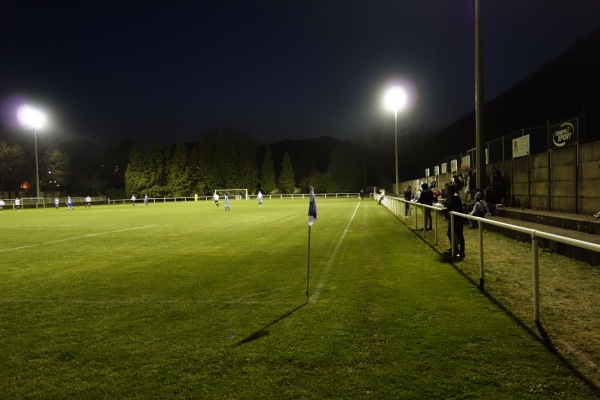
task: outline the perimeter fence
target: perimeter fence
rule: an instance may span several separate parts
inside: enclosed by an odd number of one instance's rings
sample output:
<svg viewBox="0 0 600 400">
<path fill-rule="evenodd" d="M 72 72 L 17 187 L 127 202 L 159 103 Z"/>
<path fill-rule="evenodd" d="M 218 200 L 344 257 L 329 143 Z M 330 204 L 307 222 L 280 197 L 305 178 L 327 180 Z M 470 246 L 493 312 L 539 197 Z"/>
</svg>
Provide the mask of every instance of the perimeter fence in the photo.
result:
<svg viewBox="0 0 600 400">
<path fill-rule="evenodd" d="M 179 197 L 157 197 L 148 199 L 149 204 L 150 203 L 188 202 L 201 201 L 213 201 L 213 195 L 205 195 L 207 196 Z M 282 199 L 309 199 L 310 194 L 297 193 L 299 194 L 263 194 L 263 200 Z M 359 193 L 330 193 L 316 194 L 315 192 L 315 197 L 320 198 L 358 198 Z M 108 199 L 108 204 L 131 204 L 131 199 Z M 256 200 L 258 195 L 248 195 L 247 199 L 232 197 L 229 200 Z M 143 203 L 143 198 L 134 200 L 137 203 Z"/>
<path fill-rule="evenodd" d="M 527 136 L 529 140 L 527 154 L 537 154 L 575 144 L 591 143 L 600 140 L 600 105 L 589 109 L 584 109 L 579 113 L 559 119 L 549 119 L 535 126 L 524 127 L 504 135 L 485 144 L 486 164 L 491 164 L 511 160 L 514 156 L 514 140 Z M 451 166 L 454 162 L 458 169 L 466 169 L 460 167 L 476 168 L 476 149 L 472 148 L 440 160 L 436 164 L 422 167 L 424 171 L 430 170 L 432 177 L 437 165 L 439 174 L 452 171 L 441 170 L 443 165 Z M 564 124 L 569 124 L 570 131 L 565 135 L 560 136 L 564 129 Z M 555 132 L 562 138 L 557 142 L 554 137 Z M 467 159 L 469 164 L 464 165 Z"/>
</svg>

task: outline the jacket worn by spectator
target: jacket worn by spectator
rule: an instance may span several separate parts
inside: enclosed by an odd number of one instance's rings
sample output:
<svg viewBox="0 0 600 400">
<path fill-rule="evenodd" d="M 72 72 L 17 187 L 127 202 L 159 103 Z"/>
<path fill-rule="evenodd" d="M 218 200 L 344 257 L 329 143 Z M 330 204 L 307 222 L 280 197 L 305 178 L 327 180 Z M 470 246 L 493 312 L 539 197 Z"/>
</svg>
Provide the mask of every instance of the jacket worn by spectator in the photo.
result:
<svg viewBox="0 0 600 400">
<path fill-rule="evenodd" d="M 454 194 L 448 198 L 446 205 L 448 211 L 454 211 L 459 213 L 463 213 L 463 206 L 462 201 L 458 194 Z M 461 224 L 465 224 L 464 223 L 465 218 L 463 217 L 455 216 L 455 223 Z M 450 217 L 449 214 L 448 217 Z"/>
<path fill-rule="evenodd" d="M 434 202 L 434 195 L 432 190 L 427 187 L 427 185 L 424 185 L 417 202 L 423 204 L 430 206 L 432 206 Z"/>
</svg>

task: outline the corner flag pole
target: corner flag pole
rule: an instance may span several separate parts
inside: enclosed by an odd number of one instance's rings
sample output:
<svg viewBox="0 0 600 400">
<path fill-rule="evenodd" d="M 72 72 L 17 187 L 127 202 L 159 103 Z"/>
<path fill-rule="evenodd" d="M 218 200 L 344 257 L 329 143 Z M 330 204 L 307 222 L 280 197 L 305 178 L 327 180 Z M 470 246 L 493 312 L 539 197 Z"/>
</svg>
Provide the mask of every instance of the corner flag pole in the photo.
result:
<svg viewBox="0 0 600 400">
<path fill-rule="evenodd" d="M 309 285 L 310 257 L 310 253 L 311 233 L 311 227 L 309 224 L 308 229 L 308 251 L 307 264 L 306 293 L 306 304 L 308 304 L 309 296 Z"/>
<path fill-rule="evenodd" d="M 314 189 L 311 185 L 310 190 L 310 197 L 308 215 L 308 244 L 307 277 L 306 298 L 306 302 L 308 305 L 309 295 L 309 282 L 310 260 L 311 233 L 312 224 L 316 221 L 317 217 L 316 203 L 314 193 Z"/>
</svg>

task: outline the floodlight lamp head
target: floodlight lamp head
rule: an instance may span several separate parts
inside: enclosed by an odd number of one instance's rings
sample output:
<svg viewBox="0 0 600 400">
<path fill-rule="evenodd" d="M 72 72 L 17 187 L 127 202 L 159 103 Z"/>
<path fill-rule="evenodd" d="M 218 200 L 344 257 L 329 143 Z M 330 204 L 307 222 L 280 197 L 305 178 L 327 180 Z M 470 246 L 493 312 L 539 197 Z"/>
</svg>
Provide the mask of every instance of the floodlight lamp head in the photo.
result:
<svg viewBox="0 0 600 400">
<path fill-rule="evenodd" d="M 386 93 L 384 100 L 386 107 L 392 111 L 396 112 L 404 108 L 407 103 L 407 95 L 405 90 L 402 87 L 396 86 L 389 89 Z"/>
<path fill-rule="evenodd" d="M 46 118 L 44 114 L 40 111 L 27 105 L 22 105 L 17 111 L 17 116 L 20 123 L 24 126 L 35 129 L 39 129 L 43 128 L 46 122 Z"/>
</svg>

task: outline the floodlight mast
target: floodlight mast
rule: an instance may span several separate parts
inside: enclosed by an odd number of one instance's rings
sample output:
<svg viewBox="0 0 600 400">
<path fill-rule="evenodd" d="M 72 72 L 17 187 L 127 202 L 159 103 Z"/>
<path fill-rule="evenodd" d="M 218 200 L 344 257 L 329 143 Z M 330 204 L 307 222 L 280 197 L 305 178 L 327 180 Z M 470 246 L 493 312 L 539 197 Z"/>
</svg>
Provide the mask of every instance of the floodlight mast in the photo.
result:
<svg viewBox="0 0 600 400">
<path fill-rule="evenodd" d="M 405 91 L 401 86 L 396 86 L 389 89 L 386 94 L 384 100 L 386 107 L 394 112 L 395 132 L 395 191 L 397 195 L 399 192 L 399 181 L 398 158 L 397 124 L 397 113 L 405 107 L 407 100 L 407 96 Z"/>
<path fill-rule="evenodd" d="M 43 128 L 46 122 L 46 118 L 44 114 L 40 111 L 27 105 L 19 107 L 18 114 L 18 118 L 21 124 L 26 127 L 32 128 L 34 132 L 35 160 L 36 184 L 36 196 L 39 200 L 40 197 L 39 178 L 38 149 L 37 142 L 37 130 Z"/>
</svg>

